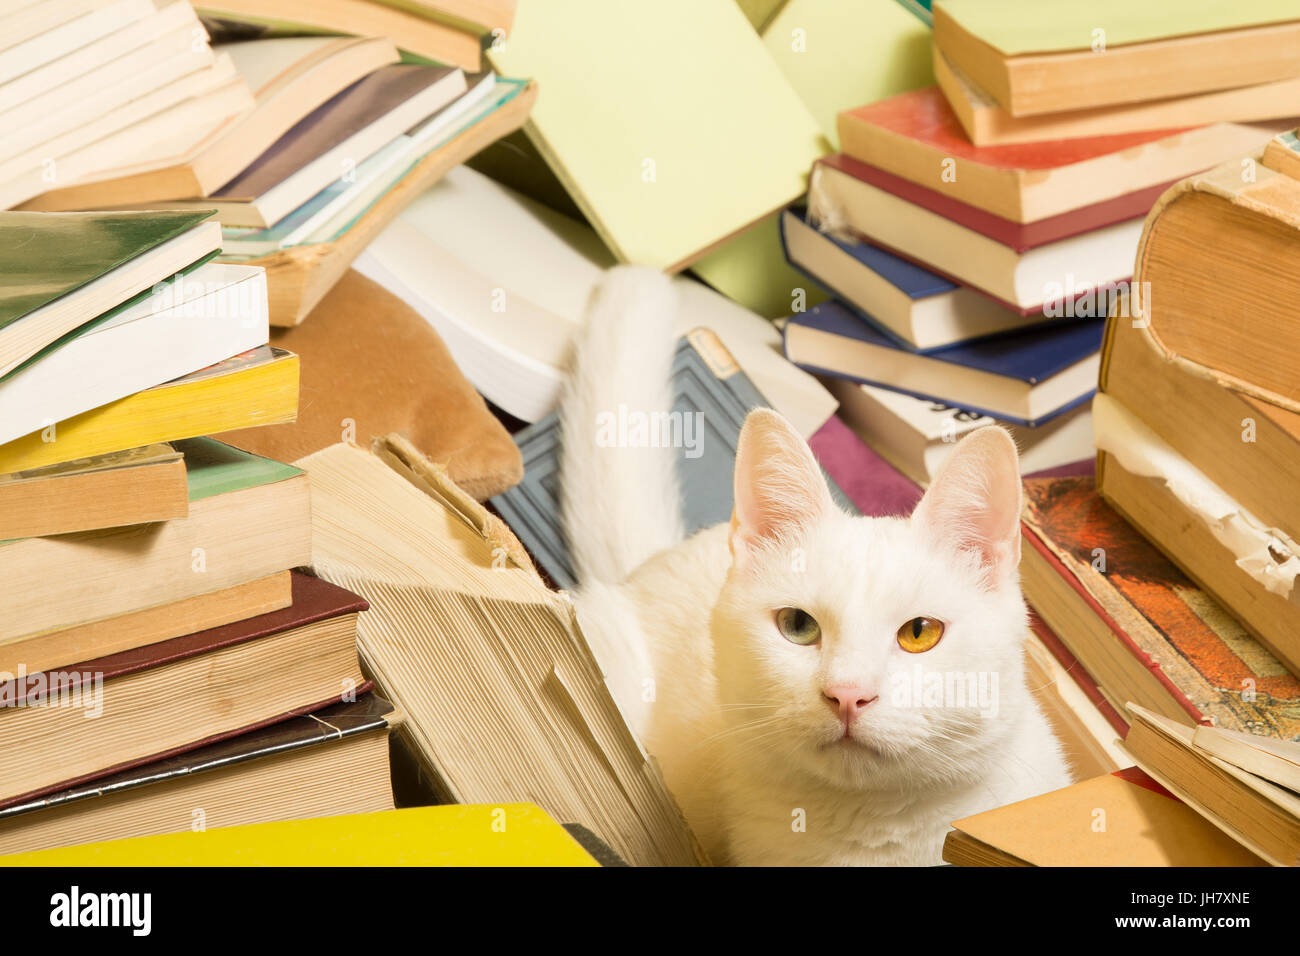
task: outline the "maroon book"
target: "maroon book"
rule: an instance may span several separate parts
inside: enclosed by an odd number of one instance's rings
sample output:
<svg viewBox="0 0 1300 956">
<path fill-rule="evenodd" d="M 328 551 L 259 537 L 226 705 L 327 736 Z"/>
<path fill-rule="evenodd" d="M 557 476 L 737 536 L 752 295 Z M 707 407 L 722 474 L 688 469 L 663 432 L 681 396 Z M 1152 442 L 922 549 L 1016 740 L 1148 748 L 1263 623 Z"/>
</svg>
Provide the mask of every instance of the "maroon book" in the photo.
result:
<svg viewBox="0 0 1300 956">
<path fill-rule="evenodd" d="M 20 674 L 0 685 L 0 764 L 12 769 L 0 781 L 0 808 L 245 733 L 365 692 L 371 686 L 361 673 L 355 650 L 355 625 L 340 620 L 337 626 L 321 629 L 319 623 L 354 616 L 369 606 L 358 595 L 296 570 L 292 579 L 293 602 L 289 607 L 244 620 L 49 672 Z"/>
<path fill-rule="evenodd" d="M 1145 217 L 1155 202 L 1173 183 L 1163 183 L 1060 214 L 1028 223 L 1015 222 L 960 201 L 940 191 L 928 188 L 843 154 L 823 157 L 820 162 L 979 233 L 1018 252 L 1059 241 L 1122 222 Z"/>
</svg>

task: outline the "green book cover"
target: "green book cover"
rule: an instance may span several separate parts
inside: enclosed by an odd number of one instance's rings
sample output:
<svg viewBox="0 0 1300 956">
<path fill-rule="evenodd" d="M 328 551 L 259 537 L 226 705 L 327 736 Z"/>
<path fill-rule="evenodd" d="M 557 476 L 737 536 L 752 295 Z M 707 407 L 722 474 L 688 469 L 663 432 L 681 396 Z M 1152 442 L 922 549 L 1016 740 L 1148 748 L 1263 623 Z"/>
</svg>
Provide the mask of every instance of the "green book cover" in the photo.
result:
<svg viewBox="0 0 1300 956">
<path fill-rule="evenodd" d="M 1300 19 L 1296 0 L 1254 0 L 1228 3 L 1223 0 L 1145 0 L 1139 4 L 1128 0 L 1091 0 L 1085 4 L 1074 0 L 937 0 L 937 8 L 971 34 L 1008 56 L 1090 49 L 1095 30 L 1103 30 L 1107 47 L 1198 34 L 1204 34 Z"/>
<path fill-rule="evenodd" d="M 293 466 L 239 449 L 208 437 L 201 437 L 173 442 L 173 447 L 182 453 L 186 463 L 189 501 L 193 502 L 218 495 L 273 483 L 302 474 L 301 470 Z"/>
<path fill-rule="evenodd" d="M 0 329 L 105 275 L 138 256 L 182 234 L 208 218 L 208 211 L 148 211 L 61 213 L 0 211 Z"/>
</svg>

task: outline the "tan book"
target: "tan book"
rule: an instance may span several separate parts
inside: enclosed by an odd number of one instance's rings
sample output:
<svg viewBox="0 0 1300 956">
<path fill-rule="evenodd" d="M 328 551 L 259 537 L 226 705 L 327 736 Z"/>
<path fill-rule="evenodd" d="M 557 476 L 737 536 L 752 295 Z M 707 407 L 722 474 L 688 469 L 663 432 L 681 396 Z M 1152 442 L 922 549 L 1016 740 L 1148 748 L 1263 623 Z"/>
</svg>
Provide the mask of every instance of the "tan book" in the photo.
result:
<svg viewBox="0 0 1300 956">
<path fill-rule="evenodd" d="M 290 572 L 285 570 L 227 588 L 124 614 L 53 631 L 40 632 L 0 641 L 0 672 L 16 673 L 21 666 L 29 673 L 51 670 L 165 641 L 191 633 L 217 627 L 287 607 L 291 602 Z"/>
<path fill-rule="evenodd" d="M 1141 21 L 1156 28 L 1108 36 L 1106 27 L 1123 29 L 1122 11 L 1094 10 L 1092 4 L 1075 7 L 1090 10 L 1079 23 L 1057 5 L 1039 4 L 1009 8 L 1005 2 L 975 8 L 982 0 L 949 0 L 934 9 L 934 45 L 1013 116 L 1019 117 L 1165 99 L 1253 85 L 1300 76 L 1300 20 L 1294 7 L 1289 18 L 1276 0 L 1262 4 L 1276 9 L 1256 17 L 1251 4 L 1219 5 L 1236 7 L 1237 16 L 1198 25 L 1196 13 L 1170 3 L 1167 21 L 1143 3 Z M 1018 22 L 1014 26 L 988 14 L 990 6 L 1008 11 Z M 1133 5 L 1107 0 L 1108 6 L 1133 9 Z M 1038 41 L 1024 39 L 1030 32 Z"/>
<path fill-rule="evenodd" d="M 1295 673 L 1300 673 L 1300 592 L 1293 579 L 1296 552 L 1264 531 L 1246 546 L 1229 546 L 1215 530 L 1226 528 L 1231 535 L 1251 523 L 1237 512 L 1207 520 L 1206 512 L 1194 510 L 1176 495 L 1163 475 L 1146 475 L 1125 467 L 1116 456 L 1106 451 L 1109 440 L 1103 421 L 1093 410 L 1098 432 L 1097 490 L 1107 503 L 1132 524 L 1192 581 L 1221 605 L 1235 620 Z M 1272 589 L 1258 574 L 1261 564 L 1264 574 L 1280 576 L 1285 582 Z M 1189 474 L 1185 458 L 1175 481 Z"/>
<path fill-rule="evenodd" d="M 943 848 L 943 860 L 961 866 L 1140 866 L 1163 867 L 1200 866 L 1263 866 L 1264 862 L 1200 816 L 1196 811 L 1153 784 L 1151 780 L 1130 770 L 1089 779 L 1059 790 L 955 821 Z"/>
<path fill-rule="evenodd" d="M 201 820 L 207 830 L 258 823 L 390 810 L 394 807 L 388 755 L 389 729 L 400 725 L 401 714 L 371 693 L 353 702 L 338 703 L 317 711 L 34 799 L 0 807 L 0 855 L 149 835 L 193 831 L 197 809 L 202 808 Z"/>
<path fill-rule="evenodd" d="M 0 542 L 0 578 L 6 582 L 5 614 L 0 619 L 0 641 L 82 624 L 227 588 L 307 563 L 310 552 L 309 491 L 305 474 L 291 466 L 254 456 L 206 438 L 177 443 L 186 457 L 189 504 L 189 516 L 155 524 Z"/>
<path fill-rule="evenodd" d="M 236 176 L 299 121 L 343 89 L 377 69 L 397 61 L 398 55 L 392 39 L 380 37 L 296 37 L 263 39 L 223 45 L 221 51 L 229 56 L 254 97 L 254 105 L 190 144 L 181 155 L 153 157 L 145 163 L 97 173 L 92 181 L 49 191 L 28 203 L 25 208 L 50 211 L 99 208 L 200 197 L 213 193 Z"/>
<path fill-rule="evenodd" d="M 1196 749 L 1294 792 L 1300 792 L 1300 743 L 1270 738 L 1255 734 L 1208 726 L 1200 726 L 1195 729 L 1192 742 Z"/>
<path fill-rule="evenodd" d="M 1300 487 L 1300 413 L 1245 395 L 1190 364 L 1173 360 L 1156 342 L 1143 319 L 1135 321 L 1126 300 L 1121 300 L 1106 327 L 1098 388 L 1118 402 L 1263 522 L 1300 539 L 1300 498 L 1278 492 L 1279 488 Z M 1165 297 L 1153 291 L 1153 299 L 1162 303 Z M 1162 288 L 1165 293 L 1177 294 L 1177 290 Z"/>
<path fill-rule="evenodd" d="M 410 11 L 406 4 L 388 5 L 367 0 L 203 0 L 195 4 L 204 18 L 219 27 L 229 21 L 261 27 L 268 35 L 313 32 L 393 37 L 402 48 L 432 60 L 476 72 L 482 68 L 483 38 Z"/>
<path fill-rule="evenodd" d="M 1278 172 L 1283 173 L 1300 181 L 1300 130 L 1289 130 L 1274 137 L 1266 144 L 1262 160 L 1262 164 Z"/>
<path fill-rule="evenodd" d="M 1118 134 L 1149 130 L 1185 128 L 1220 122 L 1251 122 L 1280 119 L 1279 130 L 1293 125 L 1300 101 L 1300 78 L 1291 78 L 1243 87 L 1163 100 L 1026 117 L 1014 117 L 935 49 L 934 74 L 970 140 L 977 146 L 1023 143 Z"/>
<path fill-rule="evenodd" d="M 6 11 L 0 18 L 0 83 L 59 58 L 85 44 L 149 14 L 152 6 L 147 0 L 41 0 L 21 5 L 20 9 Z"/>
<path fill-rule="evenodd" d="M 1146 220 L 1135 263 L 1135 281 L 1150 289 L 1150 303 L 1138 310 L 1149 323 L 1152 340 L 1170 360 L 1242 393 L 1300 413 L 1300 376 L 1296 376 L 1296 356 L 1300 351 L 1300 325 L 1294 321 L 1294 305 L 1300 290 L 1300 180 L 1266 167 L 1257 155 L 1232 161 L 1178 183 L 1157 202 Z"/>
<path fill-rule="evenodd" d="M 0 475 L 0 540 L 57 534 L 144 523 L 185 516 L 188 512 L 188 496 L 183 456 L 164 443 L 14 474 Z"/>
<path fill-rule="evenodd" d="M 445 470 L 428 462 L 401 436 L 388 436 L 371 451 L 339 443 L 300 460 L 313 485 L 313 568 L 317 574 L 365 597 L 371 604 L 358 629 L 358 645 L 364 666 L 385 696 L 408 716 L 399 734 L 429 777 L 452 802 L 533 801 L 556 818 L 586 825 L 633 865 L 684 865 L 696 862 L 700 852 L 658 770 L 629 729 L 580 630 L 570 597 L 548 589 L 506 526 L 446 478 Z"/>
<path fill-rule="evenodd" d="M 1134 719 L 1124 745 L 1142 769 L 1225 834 L 1262 859 L 1276 866 L 1300 866 L 1300 796 L 1220 759 L 1194 746 L 1194 730 L 1132 704 L 1127 709 Z"/>
</svg>

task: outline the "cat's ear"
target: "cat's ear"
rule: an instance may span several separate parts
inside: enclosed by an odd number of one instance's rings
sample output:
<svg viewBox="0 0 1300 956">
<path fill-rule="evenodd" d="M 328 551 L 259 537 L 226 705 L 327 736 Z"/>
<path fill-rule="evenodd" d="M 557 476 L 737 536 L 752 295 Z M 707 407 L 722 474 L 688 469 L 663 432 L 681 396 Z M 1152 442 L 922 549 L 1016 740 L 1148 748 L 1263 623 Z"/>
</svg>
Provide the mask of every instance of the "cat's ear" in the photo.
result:
<svg viewBox="0 0 1300 956">
<path fill-rule="evenodd" d="M 954 549 L 976 554 L 985 573 L 985 585 L 998 587 L 1016 573 L 1020 556 L 1020 519 L 1022 492 L 1017 450 L 1011 437 L 999 427 L 989 426 L 975 430 L 959 442 L 942 466 L 913 514 L 913 524 L 924 529 L 933 539 Z"/>
<path fill-rule="evenodd" d="M 734 477 L 734 508 L 731 525 L 731 551 L 738 562 L 764 544 L 793 536 L 834 508 L 824 477 L 805 440 L 781 415 L 769 409 L 755 409 L 746 417 L 739 440 Z"/>
</svg>

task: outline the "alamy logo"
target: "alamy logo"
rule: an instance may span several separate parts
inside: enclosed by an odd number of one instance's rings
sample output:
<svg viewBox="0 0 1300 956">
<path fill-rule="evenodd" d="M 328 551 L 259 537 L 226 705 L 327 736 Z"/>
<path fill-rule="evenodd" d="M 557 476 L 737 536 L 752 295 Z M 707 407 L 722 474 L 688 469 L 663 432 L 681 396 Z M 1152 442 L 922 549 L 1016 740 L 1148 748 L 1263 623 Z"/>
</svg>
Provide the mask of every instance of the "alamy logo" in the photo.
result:
<svg viewBox="0 0 1300 956">
<path fill-rule="evenodd" d="M 103 893 L 83 892 L 74 884 L 68 893 L 56 893 L 51 898 L 50 925 L 54 927 L 125 927 L 131 929 L 133 935 L 138 937 L 151 935 L 151 893 Z"/>
<path fill-rule="evenodd" d="M 596 442 L 599 447 L 640 448 L 682 448 L 686 458 L 698 458 L 702 455 L 703 422 L 704 416 L 702 412 L 683 413 L 678 411 L 666 412 L 661 411 L 649 412 L 630 410 L 620 403 L 616 412 L 601 412 L 596 417 Z"/>
</svg>

